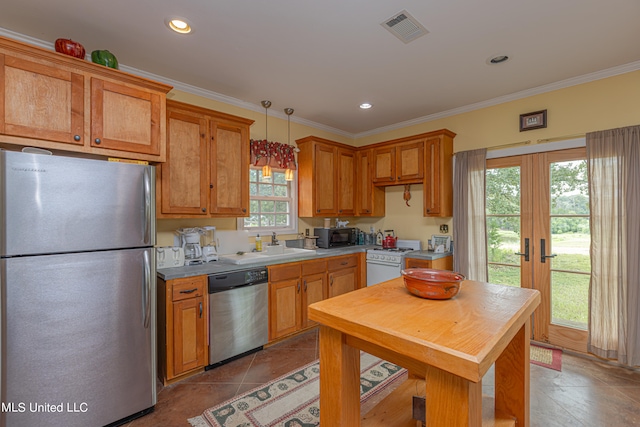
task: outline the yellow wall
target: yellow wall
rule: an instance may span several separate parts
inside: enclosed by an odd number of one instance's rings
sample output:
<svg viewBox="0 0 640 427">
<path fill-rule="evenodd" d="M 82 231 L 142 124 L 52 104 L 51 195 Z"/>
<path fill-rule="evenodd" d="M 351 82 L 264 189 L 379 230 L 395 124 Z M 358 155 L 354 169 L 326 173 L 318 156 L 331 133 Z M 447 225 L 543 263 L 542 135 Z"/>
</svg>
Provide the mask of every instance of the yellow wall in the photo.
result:
<svg viewBox="0 0 640 427">
<path fill-rule="evenodd" d="M 546 93 L 400 129 L 358 139 L 354 141 L 346 137 L 291 122 L 291 144 L 297 139 L 312 135 L 356 146 L 360 146 L 444 128 L 455 132 L 454 151 L 462 151 L 478 148 L 509 144 L 529 140 L 535 144 L 540 139 L 554 138 L 594 131 L 640 124 L 640 71 L 625 74 Z M 412 198 L 407 208 L 403 199 L 403 187 L 387 187 L 386 192 L 386 216 L 382 218 L 342 218 L 366 231 L 372 226 L 377 230 L 394 229 L 400 238 L 416 238 L 422 240 L 424 245 L 431 234 L 440 234 L 438 225 L 447 224 L 451 235 L 451 218 L 436 219 L 422 217 L 422 186 L 414 184 L 411 188 Z M 172 91 L 169 98 L 256 120 L 251 129 L 251 137 L 255 139 L 265 137 L 265 114 L 240 108 L 194 95 Z M 235 229 L 235 219 L 213 220 L 158 220 L 158 245 L 169 245 L 168 241 L 173 239 L 173 230 L 180 227 L 212 224 L 221 229 Z M 548 128 L 519 133 L 519 114 L 545 109 L 548 115 Z M 276 109 L 280 113 L 285 106 L 274 105 L 269 109 L 268 126 L 268 139 L 272 141 L 287 142 L 287 120 L 271 116 Z M 306 228 L 322 227 L 322 218 L 302 218 L 299 222 L 299 231 L 303 233 Z"/>
</svg>

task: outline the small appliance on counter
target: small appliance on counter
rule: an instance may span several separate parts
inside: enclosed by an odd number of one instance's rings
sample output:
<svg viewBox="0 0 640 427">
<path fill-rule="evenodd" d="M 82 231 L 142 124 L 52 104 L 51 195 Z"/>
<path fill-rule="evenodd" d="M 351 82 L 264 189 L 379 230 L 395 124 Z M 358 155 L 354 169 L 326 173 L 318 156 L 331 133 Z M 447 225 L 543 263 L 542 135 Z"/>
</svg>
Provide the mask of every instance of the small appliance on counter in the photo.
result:
<svg viewBox="0 0 640 427">
<path fill-rule="evenodd" d="M 193 265 L 202 264 L 202 256 L 201 237 L 204 233 L 204 229 L 197 227 L 191 228 L 182 228 L 175 231 L 179 236 L 181 240 L 181 245 L 184 250 L 185 261 L 184 265 Z"/>
<path fill-rule="evenodd" d="M 451 251 L 451 237 L 444 235 L 432 235 L 432 236 L 429 242 L 429 250 L 433 250 L 436 253 L 443 253 Z"/>
<path fill-rule="evenodd" d="M 351 227 L 345 227 L 341 228 L 314 228 L 314 236 L 318 236 L 317 243 L 317 247 L 326 249 L 337 247 L 349 246 L 354 244 L 355 229 Z"/>
<path fill-rule="evenodd" d="M 204 232 L 202 238 L 203 242 L 202 251 L 202 261 L 206 263 L 219 260 L 218 259 L 217 249 L 215 239 L 215 226 L 205 226 L 203 228 Z"/>
<path fill-rule="evenodd" d="M 178 267 L 184 266 L 185 262 L 184 249 L 181 247 L 160 247 L 156 248 L 156 268 L 159 269 L 167 268 Z"/>
<path fill-rule="evenodd" d="M 382 245 L 384 249 L 392 249 L 396 247 L 397 238 L 395 234 L 394 230 L 385 230 L 385 236 L 382 242 Z"/>
</svg>

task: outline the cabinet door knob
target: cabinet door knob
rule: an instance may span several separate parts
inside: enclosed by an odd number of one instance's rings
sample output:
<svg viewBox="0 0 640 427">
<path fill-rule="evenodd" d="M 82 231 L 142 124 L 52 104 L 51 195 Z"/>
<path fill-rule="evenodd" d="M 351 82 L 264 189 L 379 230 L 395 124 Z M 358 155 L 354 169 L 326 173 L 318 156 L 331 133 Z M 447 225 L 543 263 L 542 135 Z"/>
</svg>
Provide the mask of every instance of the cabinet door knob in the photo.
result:
<svg viewBox="0 0 640 427">
<path fill-rule="evenodd" d="M 246 208 L 243 208 L 242 211 L 244 213 L 246 213 Z"/>
<path fill-rule="evenodd" d="M 300 293 L 300 284 L 301 283 L 297 282 L 297 292 Z"/>
<path fill-rule="evenodd" d="M 80 141 L 81 139 L 82 138 L 78 135 L 75 135 L 74 138 L 75 141 Z"/>
<path fill-rule="evenodd" d="M 210 184 L 210 189 L 213 189 L 214 188 L 213 184 Z"/>
<path fill-rule="evenodd" d="M 206 208 L 202 208 L 202 212 L 205 213 L 206 212 Z"/>
<path fill-rule="evenodd" d="M 199 304 L 199 317 L 202 318 L 203 312 L 203 305 L 201 301 Z"/>
<path fill-rule="evenodd" d="M 330 286 L 334 285 L 333 284 L 334 279 L 332 275 L 330 278 Z"/>
<path fill-rule="evenodd" d="M 101 140 L 100 138 L 96 138 L 95 141 L 95 143 L 99 145 L 100 143 L 101 145 Z"/>
<path fill-rule="evenodd" d="M 397 178 L 397 180 L 400 180 L 401 179 L 399 175 Z"/>
</svg>

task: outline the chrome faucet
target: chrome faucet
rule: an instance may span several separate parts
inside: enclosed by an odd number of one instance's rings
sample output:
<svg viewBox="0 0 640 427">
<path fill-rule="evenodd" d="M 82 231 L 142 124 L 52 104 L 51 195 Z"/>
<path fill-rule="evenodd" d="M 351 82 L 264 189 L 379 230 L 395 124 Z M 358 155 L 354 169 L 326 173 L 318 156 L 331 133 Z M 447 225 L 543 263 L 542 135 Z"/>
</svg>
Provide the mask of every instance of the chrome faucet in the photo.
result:
<svg viewBox="0 0 640 427">
<path fill-rule="evenodd" d="M 271 242 L 271 246 L 279 245 L 277 244 L 279 243 L 276 235 L 276 232 L 274 232 L 272 233 Z"/>
</svg>

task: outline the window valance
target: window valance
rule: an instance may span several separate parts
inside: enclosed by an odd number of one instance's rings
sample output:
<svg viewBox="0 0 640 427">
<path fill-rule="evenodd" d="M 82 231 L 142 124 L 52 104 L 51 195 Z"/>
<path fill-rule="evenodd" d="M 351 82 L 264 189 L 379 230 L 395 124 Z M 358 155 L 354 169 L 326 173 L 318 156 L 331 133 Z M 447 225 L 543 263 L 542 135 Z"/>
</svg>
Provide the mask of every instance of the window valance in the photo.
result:
<svg viewBox="0 0 640 427">
<path fill-rule="evenodd" d="M 268 165 L 272 167 L 284 169 L 296 169 L 295 152 L 295 147 L 290 145 L 277 142 L 270 142 L 266 140 L 252 140 L 250 142 L 250 146 L 251 164 L 254 166 L 263 166 Z"/>
</svg>

